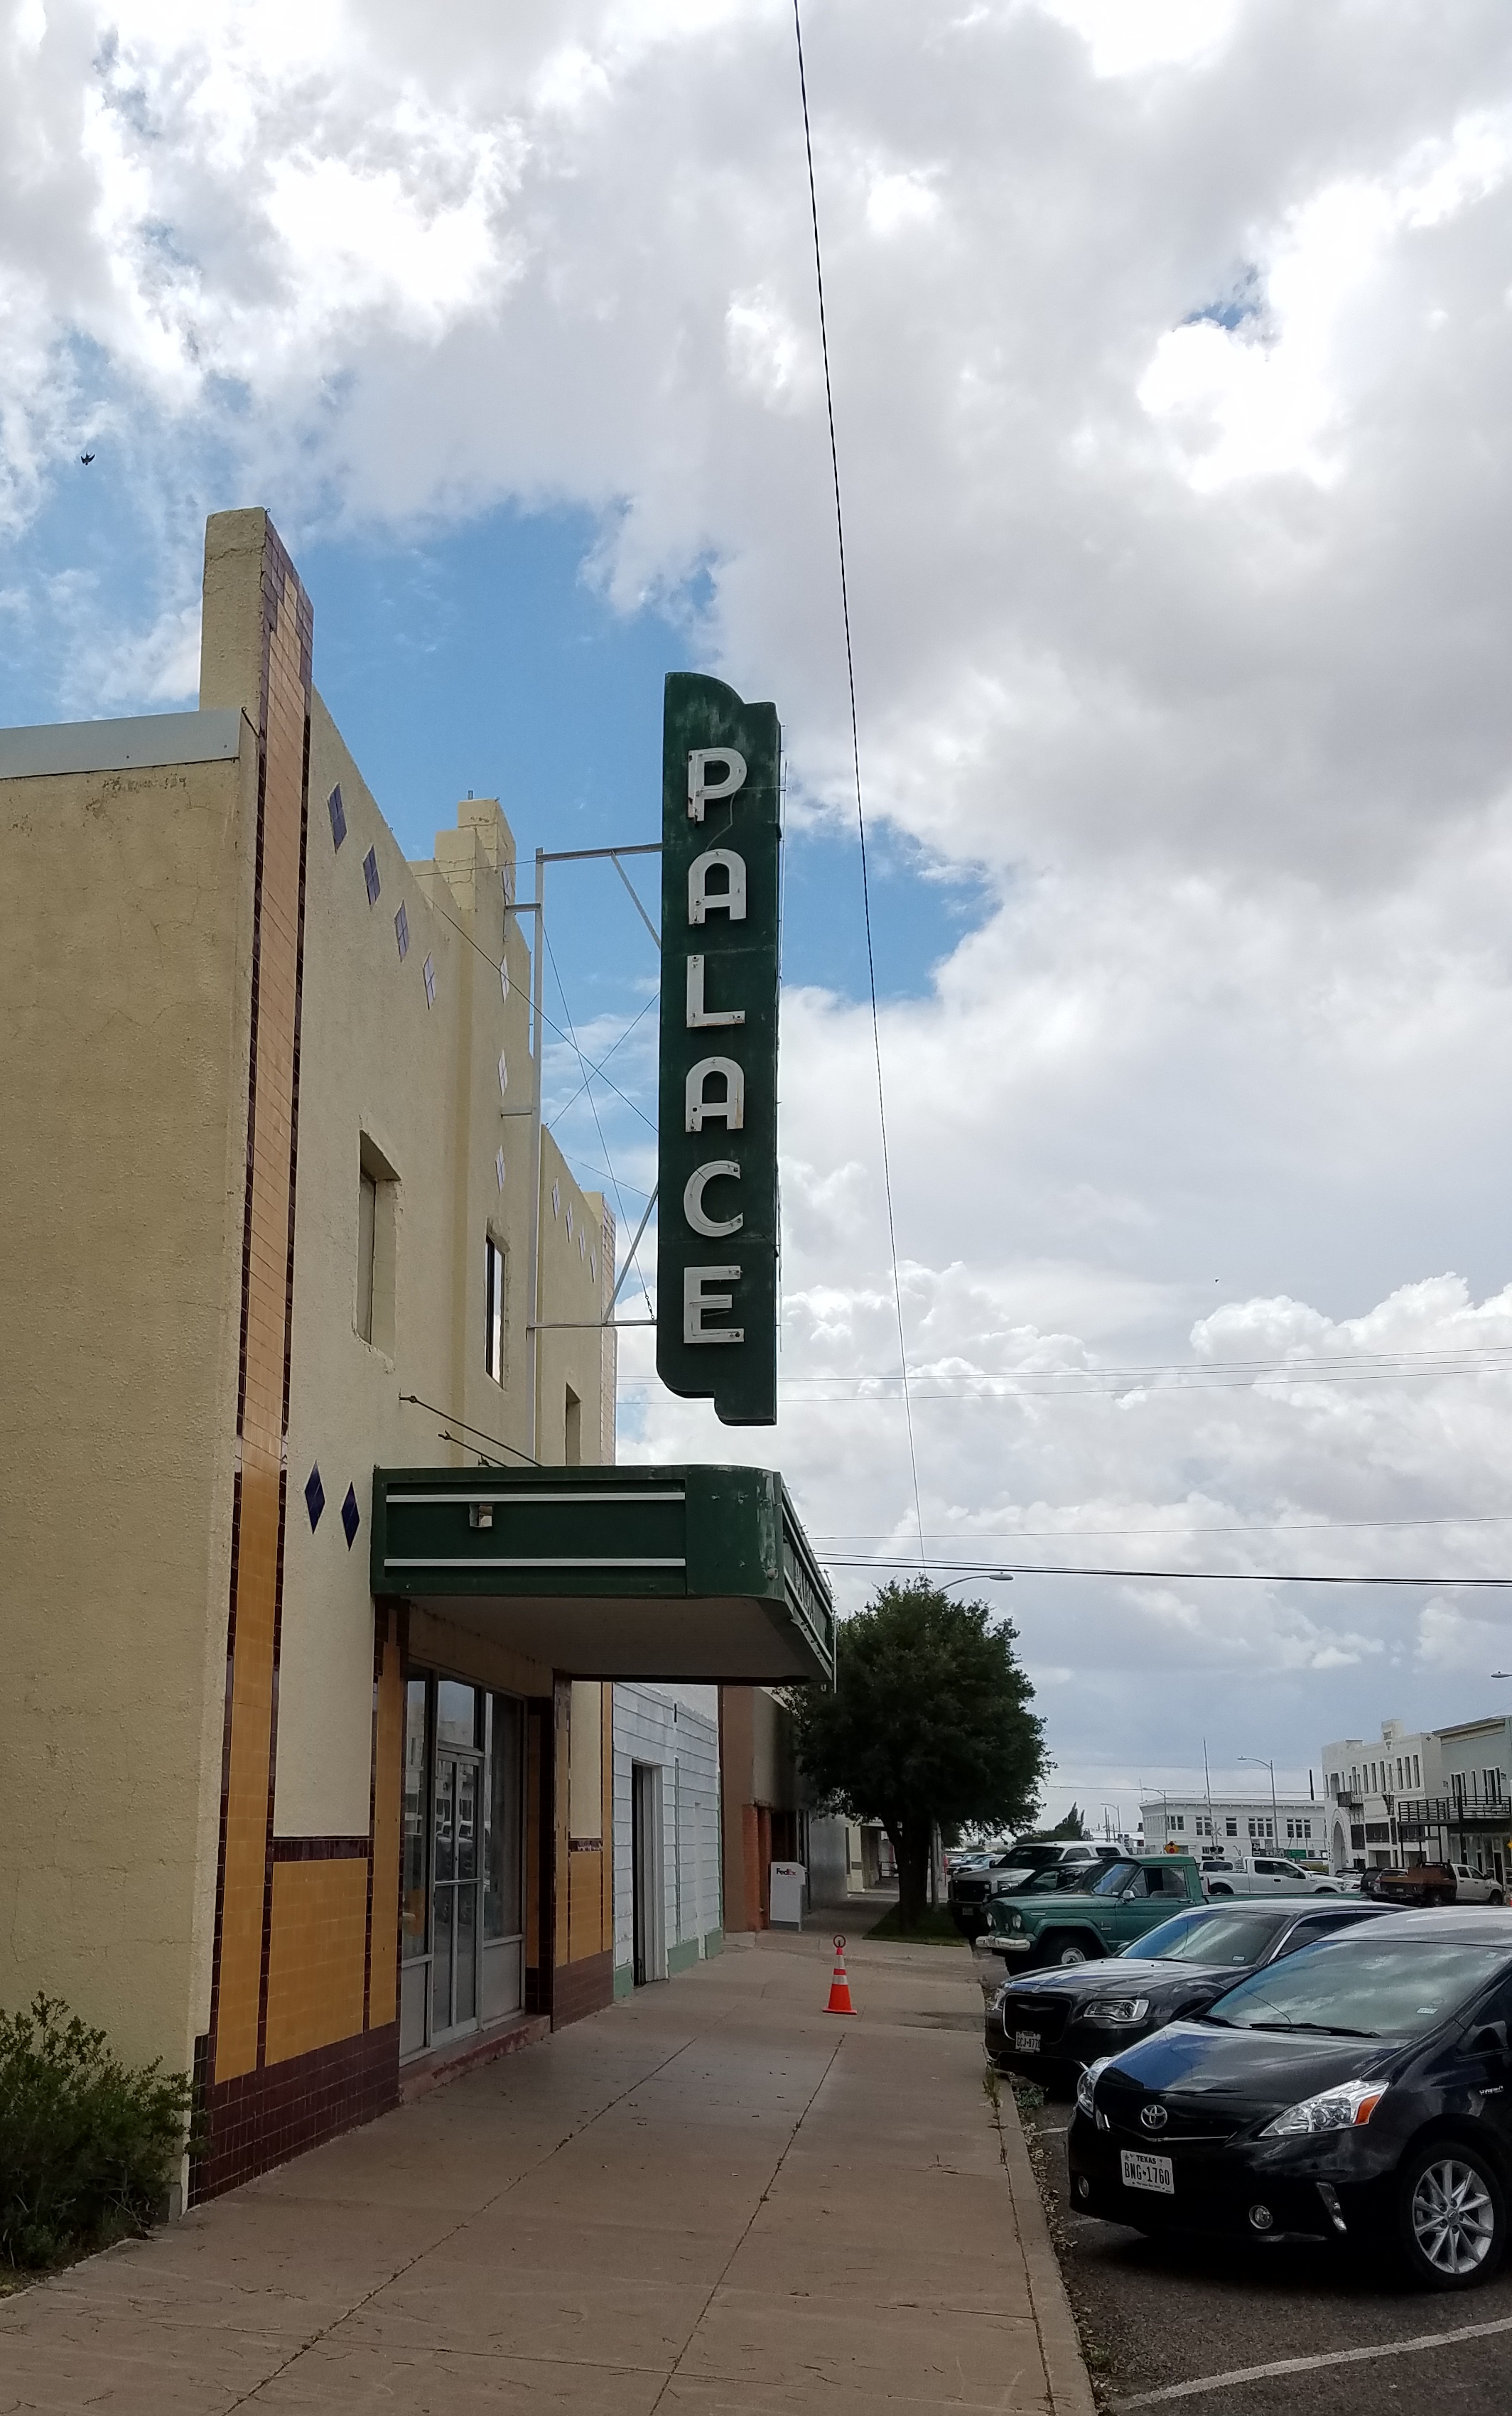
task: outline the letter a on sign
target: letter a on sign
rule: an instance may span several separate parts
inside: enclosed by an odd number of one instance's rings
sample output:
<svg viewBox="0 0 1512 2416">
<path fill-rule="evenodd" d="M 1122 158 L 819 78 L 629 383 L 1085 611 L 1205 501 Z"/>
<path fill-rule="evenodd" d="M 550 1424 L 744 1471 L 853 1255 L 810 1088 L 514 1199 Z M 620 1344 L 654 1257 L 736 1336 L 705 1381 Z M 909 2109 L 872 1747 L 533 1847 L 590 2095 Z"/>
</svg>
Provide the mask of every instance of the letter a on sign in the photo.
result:
<svg viewBox="0 0 1512 2416">
<path fill-rule="evenodd" d="M 666 681 L 664 727 L 662 935 L 658 1175 L 659 1179 L 657 1370 L 670 1389 L 683 1397 L 711 1398 L 719 1420 L 732 1426 L 776 1423 L 778 1190 L 776 1144 L 780 731 L 773 704 L 746 704 L 729 687 L 701 674 L 673 673 Z"/>
</svg>

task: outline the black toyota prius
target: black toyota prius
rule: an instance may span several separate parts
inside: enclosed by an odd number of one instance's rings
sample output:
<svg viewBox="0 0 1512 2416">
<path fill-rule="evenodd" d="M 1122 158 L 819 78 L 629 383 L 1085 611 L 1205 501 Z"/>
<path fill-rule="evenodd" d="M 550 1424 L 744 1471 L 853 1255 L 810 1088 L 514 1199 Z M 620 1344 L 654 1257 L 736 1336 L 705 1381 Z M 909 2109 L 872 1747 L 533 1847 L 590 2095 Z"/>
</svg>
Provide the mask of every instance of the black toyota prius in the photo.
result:
<svg viewBox="0 0 1512 2416">
<path fill-rule="evenodd" d="M 1067 2140 L 1072 2199 L 1079 2211 L 1148 2231 L 1183 2229 L 1267 2241 L 1289 2237 L 1333 2238 L 1395 2253 L 1420 2285 L 1450 2290 L 1487 2280 L 1506 2251 L 1512 2145 L 1512 1910 L 1461 1910 L 1396 1915 L 1306 1949 L 1246 1978 L 1194 2018 L 1177 2022 L 1082 2074 Z"/>
<path fill-rule="evenodd" d="M 1111 2057 L 1172 2020 L 1203 2010 L 1248 1972 L 1363 1922 L 1401 1918 L 1387 1907 L 1296 1897 L 1252 1904 L 1192 1908 L 1159 1925 L 1120 1955 L 1064 1969 L 1017 1974 L 1007 1980 L 986 2011 L 986 2051 L 996 2068 L 1042 2082 L 1053 2093 L 1071 2094 L 1081 2070 L 1099 2058 Z"/>
</svg>

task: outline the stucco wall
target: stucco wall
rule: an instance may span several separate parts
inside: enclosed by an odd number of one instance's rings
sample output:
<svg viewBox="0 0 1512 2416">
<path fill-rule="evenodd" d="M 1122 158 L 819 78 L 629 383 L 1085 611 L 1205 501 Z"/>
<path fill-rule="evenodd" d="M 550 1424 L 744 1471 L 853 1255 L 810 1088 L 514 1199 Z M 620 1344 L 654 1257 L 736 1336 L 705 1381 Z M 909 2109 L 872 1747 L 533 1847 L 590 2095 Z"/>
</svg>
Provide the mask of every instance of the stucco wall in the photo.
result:
<svg viewBox="0 0 1512 2416">
<path fill-rule="evenodd" d="M 370 1779 L 371 1618 L 367 1556 L 372 1466 L 473 1461 L 477 1449 L 507 1459 L 527 1447 L 526 1315 L 530 1144 L 529 961 L 518 917 L 506 914 L 505 880 L 513 876 L 514 840 L 495 800 L 467 801 L 430 863 L 408 865 L 320 698 L 312 716 L 289 1453 L 291 1510 L 286 1541 L 275 1828 L 279 1835 L 358 1835 L 367 1831 Z M 599 1199 L 579 1191 L 549 1135 L 543 1140 L 542 1318 L 597 1316 Z M 600 1337 L 593 1331 L 543 1336 L 538 1458 L 563 1458 L 567 1383 L 582 1400 L 583 1458 L 598 1458 Z M 357 1327 L 357 1196 L 365 1144 L 398 1179 L 383 1186 L 391 1230 L 393 1309 L 367 1342 Z M 507 1254 L 503 1383 L 485 1367 L 485 1241 L 491 1235 Z M 301 1489 L 318 1464 L 328 1507 L 311 1532 Z M 339 1514 L 350 1484 L 363 1522 L 349 1548 Z M 335 847 L 327 799 L 339 784 L 347 835 Z M 370 903 L 363 860 L 375 855 L 380 895 Z M 402 906 L 409 941 L 401 958 L 394 919 Z M 592 1233 L 594 1271 L 575 1242 Z M 511 974 L 507 997 L 497 970 L 502 958 Z"/>
<path fill-rule="evenodd" d="M 0 1796 L 0 2004 L 47 1988 L 110 2031 L 120 2052 L 187 2065 L 207 1998 L 220 1765 L 243 1194 L 256 749 L 246 731 L 238 760 L 0 782 L 0 879 L 8 934 L 0 958 L 0 1649 L 7 1678 Z"/>
</svg>

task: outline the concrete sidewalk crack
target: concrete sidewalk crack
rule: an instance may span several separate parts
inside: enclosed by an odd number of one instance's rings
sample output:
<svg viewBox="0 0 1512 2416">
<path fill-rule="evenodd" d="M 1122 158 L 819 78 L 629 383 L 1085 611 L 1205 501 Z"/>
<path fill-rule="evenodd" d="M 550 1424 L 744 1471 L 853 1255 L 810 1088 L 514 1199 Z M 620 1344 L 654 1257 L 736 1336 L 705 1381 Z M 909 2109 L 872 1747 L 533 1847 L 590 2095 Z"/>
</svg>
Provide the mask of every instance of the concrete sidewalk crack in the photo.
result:
<svg viewBox="0 0 1512 2416">
<path fill-rule="evenodd" d="M 648 2416 L 657 2416 L 668 2391 L 675 2380 L 703 2323 L 777 2183 L 789 2156 L 846 2040 L 843 2031 L 835 2041 L 834 2046 L 747 2223 L 711 2287 L 681 2348 L 653 2403 Z"/>
<path fill-rule="evenodd" d="M 221 2416 L 235 2416 L 235 2411 L 255 2402 L 263 2392 L 291 2370 L 300 2359 L 330 2337 L 401 2277 L 479 2218 L 489 2212 L 574 2140 L 586 2135 L 605 2117 L 673 2064 L 705 2032 L 701 2031 L 680 2043 L 671 2053 L 641 2074 L 585 2120 L 571 2128 L 482 2204 L 469 2210 L 452 2226 L 391 2271 L 329 2321 L 315 2330 L 252 2387 L 226 2404 Z M 732 2007 L 707 2026 L 712 2029 L 731 2017 Z"/>
</svg>

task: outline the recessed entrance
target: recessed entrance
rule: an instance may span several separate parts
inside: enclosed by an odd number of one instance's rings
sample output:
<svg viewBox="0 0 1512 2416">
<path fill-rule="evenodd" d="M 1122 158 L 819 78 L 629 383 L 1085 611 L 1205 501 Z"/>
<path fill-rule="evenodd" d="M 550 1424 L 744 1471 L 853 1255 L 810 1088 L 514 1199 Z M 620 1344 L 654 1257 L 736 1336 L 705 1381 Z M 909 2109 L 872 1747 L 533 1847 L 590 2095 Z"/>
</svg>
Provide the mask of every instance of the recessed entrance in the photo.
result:
<svg viewBox="0 0 1512 2416">
<path fill-rule="evenodd" d="M 655 1764 L 632 1763 L 631 1775 L 633 1936 L 633 1968 L 636 1986 L 666 1978 L 664 1855 L 662 1827 L 662 1769 Z"/>
<path fill-rule="evenodd" d="M 407 1681 L 401 1925 L 401 2054 L 408 2057 L 453 2040 L 521 2008 L 523 1995 L 523 1706 L 519 1699 L 439 1675 L 414 1672 Z"/>
</svg>

